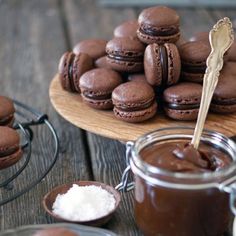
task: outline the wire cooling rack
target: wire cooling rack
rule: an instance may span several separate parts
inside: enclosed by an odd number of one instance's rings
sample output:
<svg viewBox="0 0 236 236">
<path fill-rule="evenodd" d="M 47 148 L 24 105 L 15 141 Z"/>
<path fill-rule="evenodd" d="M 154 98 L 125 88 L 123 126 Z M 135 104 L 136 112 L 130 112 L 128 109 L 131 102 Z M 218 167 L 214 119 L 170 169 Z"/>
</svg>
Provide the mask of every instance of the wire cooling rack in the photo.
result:
<svg viewBox="0 0 236 236">
<path fill-rule="evenodd" d="M 15 100 L 14 103 L 16 110 L 14 128 L 20 133 L 21 139 L 21 145 L 24 154 L 20 161 L 15 165 L 0 171 L 0 206 L 14 200 L 28 191 L 44 179 L 44 178 L 50 171 L 56 162 L 58 157 L 59 149 L 59 143 L 56 131 L 48 119 L 48 116 L 37 111 L 35 109 Z M 36 141 L 38 146 L 40 143 L 41 148 L 35 145 Z"/>
</svg>

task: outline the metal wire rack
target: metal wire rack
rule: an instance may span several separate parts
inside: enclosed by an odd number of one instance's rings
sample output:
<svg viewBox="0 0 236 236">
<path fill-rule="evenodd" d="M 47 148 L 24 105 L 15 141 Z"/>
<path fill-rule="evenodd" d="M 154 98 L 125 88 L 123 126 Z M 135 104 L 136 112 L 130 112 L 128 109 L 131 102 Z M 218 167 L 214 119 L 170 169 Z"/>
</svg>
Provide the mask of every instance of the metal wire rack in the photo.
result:
<svg viewBox="0 0 236 236">
<path fill-rule="evenodd" d="M 0 171 L 0 206 L 14 200 L 28 191 L 35 186 L 44 179 L 44 178 L 50 171 L 56 162 L 58 157 L 59 149 L 59 143 L 58 138 L 56 132 L 54 128 L 48 119 L 48 116 L 37 111 L 33 108 L 21 103 L 21 102 L 14 100 L 14 104 L 16 109 L 15 117 L 16 119 L 13 128 L 17 130 L 20 134 L 21 138 L 21 146 L 23 150 L 24 155 L 20 162 L 13 166 L 9 168 Z M 27 170 L 29 165 L 33 165 L 37 167 L 38 162 L 44 158 L 41 158 L 33 158 L 35 154 L 31 151 L 34 147 L 33 144 L 33 140 L 37 138 L 34 132 L 34 127 L 38 127 L 42 128 L 47 129 L 47 134 L 45 140 L 41 140 L 42 143 L 53 145 L 53 151 L 47 157 L 47 163 L 44 168 L 31 174 L 29 179 Z M 18 181 L 23 176 L 24 180 L 19 186 Z M 38 153 L 38 155 L 42 155 L 44 157 L 44 154 Z"/>
</svg>

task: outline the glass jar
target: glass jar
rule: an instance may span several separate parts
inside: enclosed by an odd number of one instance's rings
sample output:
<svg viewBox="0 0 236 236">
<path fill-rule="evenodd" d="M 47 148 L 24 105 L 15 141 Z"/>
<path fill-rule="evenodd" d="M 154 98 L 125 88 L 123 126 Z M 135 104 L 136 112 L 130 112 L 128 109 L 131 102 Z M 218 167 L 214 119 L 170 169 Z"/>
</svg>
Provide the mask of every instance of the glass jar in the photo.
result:
<svg viewBox="0 0 236 236">
<path fill-rule="evenodd" d="M 143 232 L 147 236 L 221 236 L 228 230 L 232 221 L 232 214 L 230 210 L 230 202 L 232 211 L 235 213 L 234 203 L 236 191 L 234 181 L 236 181 L 236 144 L 225 136 L 216 132 L 204 131 L 200 141 L 221 150 L 227 154 L 232 158 L 232 163 L 225 168 L 215 172 L 193 173 L 176 173 L 161 169 L 150 165 L 141 158 L 140 153 L 144 148 L 162 142 L 182 141 L 191 142 L 194 129 L 186 127 L 176 128 L 174 127 L 161 129 L 147 134 L 139 138 L 134 142 L 127 142 L 127 160 L 129 160 L 130 167 L 134 175 L 135 203 L 134 205 L 135 219 L 138 226 Z"/>
</svg>

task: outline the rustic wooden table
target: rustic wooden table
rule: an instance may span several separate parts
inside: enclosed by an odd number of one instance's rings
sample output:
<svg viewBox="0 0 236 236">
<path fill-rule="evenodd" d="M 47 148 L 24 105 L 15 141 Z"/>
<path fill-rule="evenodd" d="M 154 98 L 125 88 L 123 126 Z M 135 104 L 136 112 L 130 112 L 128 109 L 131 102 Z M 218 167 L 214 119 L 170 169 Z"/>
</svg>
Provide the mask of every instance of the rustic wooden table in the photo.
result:
<svg viewBox="0 0 236 236">
<path fill-rule="evenodd" d="M 28 0 L 22 1 L 14 0 L 0 1 L 0 94 L 14 98 L 34 107 L 44 113 L 48 114 L 58 133 L 60 141 L 60 148 L 59 159 L 52 170 L 43 181 L 30 191 L 12 202 L 0 207 L 0 230 L 12 228 L 22 225 L 48 223 L 55 222 L 45 212 L 42 207 L 41 202 L 43 195 L 55 186 L 76 180 L 94 180 L 103 182 L 114 186 L 118 184 L 125 166 L 125 146 L 119 142 L 86 132 L 72 125 L 60 117 L 50 104 L 48 93 L 49 83 L 57 71 L 58 60 L 64 51 L 71 49 L 74 44 L 85 38 L 103 38 L 108 39 L 112 37 L 113 28 L 124 20 L 136 18 L 141 9 L 125 8 L 105 8 L 99 7 L 94 0 L 69 0 L 65 1 L 55 0 L 46 1 Z M 223 10 L 185 9 L 177 9 L 181 17 L 181 27 L 183 36 L 188 37 L 197 31 L 205 31 L 210 29 L 216 20 L 224 16 L 228 16 L 234 21 L 236 17 L 236 10 Z M 121 205 L 110 222 L 103 227 L 122 235 L 142 235 L 135 225 L 132 209 L 132 192 L 123 195 Z M 38 141 L 34 144 L 36 148 L 32 154 L 37 156 L 42 150 L 51 148 Z M 38 137 L 45 139 L 48 135 L 39 127 L 35 132 Z M 19 181 L 19 185 L 28 180 L 29 176 Z M 46 165 L 47 160 L 43 160 L 42 165 Z"/>
</svg>

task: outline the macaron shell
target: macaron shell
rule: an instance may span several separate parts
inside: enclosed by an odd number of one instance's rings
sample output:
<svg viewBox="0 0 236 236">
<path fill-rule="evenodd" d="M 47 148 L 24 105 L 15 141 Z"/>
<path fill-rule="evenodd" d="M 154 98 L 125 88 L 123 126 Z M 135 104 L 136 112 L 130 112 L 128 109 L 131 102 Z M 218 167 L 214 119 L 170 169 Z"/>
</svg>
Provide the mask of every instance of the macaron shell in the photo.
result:
<svg viewBox="0 0 236 236">
<path fill-rule="evenodd" d="M 236 62 L 236 41 L 233 42 L 235 43 L 233 43 L 228 51 L 228 57 L 229 61 L 233 61 Z"/>
<path fill-rule="evenodd" d="M 143 70 L 143 62 L 135 62 L 125 61 L 115 60 L 108 57 L 106 58 L 107 62 L 112 69 L 121 72 L 129 72 L 127 73 L 142 72 Z"/>
<path fill-rule="evenodd" d="M 20 160 L 23 155 L 23 153 L 21 149 L 18 149 L 18 151 L 11 155 L 5 157 L 1 157 L 0 160 L 0 170 L 7 168 L 15 164 Z"/>
<path fill-rule="evenodd" d="M 12 125 L 14 121 L 14 114 L 15 110 L 13 102 L 11 99 L 4 96 L 0 96 L 0 125 L 12 126 Z"/>
<path fill-rule="evenodd" d="M 128 57 L 132 58 L 139 57 L 144 55 L 145 48 L 144 44 L 139 41 L 138 39 L 134 38 L 127 37 L 124 37 L 120 38 L 114 38 L 108 42 L 106 46 L 106 50 L 107 54 L 113 55 L 115 56 Z"/>
<path fill-rule="evenodd" d="M 179 48 L 180 47 L 187 42 L 185 38 L 181 35 L 179 39 L 177 39 L 179 40 L 175 42 L 176 47 Z M 181 34 L 181 33 L 180 32 L 180 34 Z"/>
<path fill-rule="evenodd" d="M 228 72 L 222 73 L 220 74 L 218 83 L 213 95 L 213 100 L 222 101 L 227 101 L 231 102 L 231 100 L 235 100 L 236 102 L 236 76 L 230 73 L 230 71 L 226 71 Z"/>
<path fill-rule="evenodd" d="M 191 73 L 182 71 L 181 73 L 181 77 L 183 81 L 186 81 L 196 83 L 202 84 L 204 76 L 204 73 Z"/>
<path fill-rule="evenodd" d="M 137 36 L 140 40 L 141 41 L 146 44 L 151 44 L 156 43 L 160 44 L 169 43 L 174 43 L 178 41 L 180 37 L 180 32 L 177 33 L 173 35 L 167 36 L 154 36 L 145 34 L 138 29 L 137 32 Z"/>
<path fill-rule="evenodd" d="M 166 115 L 171 118 L 177 120 L 194 120 L 196 119 L 198 114 L 199 108 L 195 108 L 193 109 L 192 110 L 191 105 L 199 104 L 200 107 L 200 105 L 202 90 L 202 86 L 199 84 L 186 82 L 182 82 L 178 84 L 177 84 L 166 89 L 163 94 L 164 106 L 164 110 Z M 189 105 L 189 109 L 173 109 L 169 108 L 167 104 L 184 105 Z"/>
<path fill-rule="evenodd" d="M 196 33 L 188 40 L 193 42 L 196 41 L 201 41 L 209 45 L 209 32 L 198 32 Z"/>
<path fill-rule="evenodd" d="M 0 170 L 8 167 L 14 164 L 18 161 L 19 161 L 23 154 L 21 149 L 19 145 L 20 139 L 20 137 L 18 133 L 14 129 L 7 127 L 2 127 L 4 126 L 0 127 Z"/>
<path fill-rule="evenodd" d="M 210 111 L 214 112 L 215 113 L 225 114 L 228 113 L 232 113 L 236 112 L 236 104 L 226 105 L 220 105 L 211 103 L 210 107 Z"/>
<path fill-rule="evenodd" d="M 11 127 L 13 126 L 15 120 L 14 115 L 13 113 L 12 115 L 10 115 L 0 120 L 0 126 L 4 126 Z"/>
<path fill-rule="evenodd" d="M 230 72 L 232 71 L 227 70 L 223 70 L 223 71 L 220 75 L 218 83 L 213 95 L 212 101 L 210 106 L 210 110 L 216 113 L 231 113 L 236 112 L 236 82 L 235 75 Z"/>
<path fill-rule="evenodd" d="M 174 44 L 166 43 L 164 46 L 166 47 L 168 62 L 168 78 L 167 85 L 171 85 L 177 83 L 179 79 L 181 70 L 181 62 L 178 50 L 176 46 Z"/>
<path fill-rule="evenodd" d="M 94 63 L 96 68 L 104 68 L 111 69 L 111 67 L 107 62 L 106 56 L 104 56 L 99 58 L 94 62 L 96 63 Z"/>
<path fill-rule="evenodd" d="M 134 123 L 142 122 L 151 118 L 155 115 L 157 110 L 157 105 L 155 101 L 151 106 L 145 109 L 136 111 L 125 111 L 118 109 L 120 108 L 114 107 L 113 112 L 114 110 L 114 115 L 119 119 L 127 122 Z"/>
<path fill-rule="evenodd" d="M 189 42 L 182 45 L 179 50 L 180 56 L 183 64 L 186 65 L 194 65 L 201 66 L 206 65 L 206 60 L 209 55 L 211 50 L 209 45 L 206 44 L 200 41 L 195 41 L 197 42 Z"/>
<path fill-rule="evenodd" d="M 86 97 L 82 94 L 81 94 L 83 101 L 89 106 L 95 109 L 104 110 L 108 110 L 113 108 L 113 105 L 111 97 L 110 99 L 105 99 L 99 100 L 93 99 Z"/>
<path fill-rule="evenodd" d="M 184 110 L 180 110 L 170 109 L 165 107 L 164 110 L 166 115 L 171 118 L 175 120 L 180 120 L 185 121 L 196 120 L 197 118 L 199 109 Z"/>
<path fill-rule="evenodd" d="M 126 37 L 122 37 L 124 38 L 115 38 L 111 40 L 107 43 L 106 49 L 107 55 L 107 62 L 111 67 L 113 69 L 117 71 L 124 72 L 139 72 L 143 71 L 143 58 L 145 47 L 138 39 L 134 38 Z"/>
<path fill-rule="evenodd" d="M 65 52 L 62 56 L 59 62 L 58 70 L 60 81 L 62 88 L 68 91 L 72 92 L 72 90 L 69 82 L 68 73 L 69 67 L 70 57 L 72 53 L 73 52 Z"/>
<path fill-rule="evenodd" d="M 80 87 L 82 92 L 86 92 L 86 91 L 96 94 L 94 95 L 98 95 L 111 94 L 114 89 L 119 85 L 122 83 L 122 77 L 117 72 L 110 69 L 101 68 L 97 68 L 89 71 L 88 71 L 81 76 L 80 81 Z"/>
<path fill-rule="evenodd" d="M 105 56 L 106 52 L 105 53 L 105 49 L 107 42 L 108 41 L 101 39 L 85 39 L 87 40 L 80 41 L 73 49 L 73 51 L 75 54 L 84 53 L 88 54 L 90 57 L 96 60 L 97 59 L 100 57 Z"/>
<path fill-rule="evenodd" d="M 162 73 L 160 56 L 158 47 L 159 48 L 158 44 L 151 44 L 147 46 L 144 55 L 144 69 L 146 78 L 148 83 L 153 86 L 157 86 L 161 85 L 162 81 Z"/>
<path fill-rule="evenodd" d="M 106 56 L 107 63 L 110 67 L 116 71 L 121 72 L 129 72 L 127 73 L 142 72 L 143 70 L 143 62 L 139 62 L 123 61 L 117 60 L 107 57 Z"/>
<path fill-rule="evenodd" d="M 73 65 L 73 80 L 75 88 L 77 92 L 80 92 L 79 84 L 80 78 L 84 73 L 94 68 L 93 62 L 92 58 L 88 55 L 84 53 L 80 53 L 75 56 L 75 57 Z"/>
<path fill-rule="evenodd" d="M 152 7 L 144 9 L 140 14 L 138 18 L 138 22 L 140 26 L 144 25 L 144 27 L 151 27 L 155 29 L 160 29 L 170 27 L 179 27 L 179 16 L 176 11 L 172 9 L 165 6 L 154 6 L 156 7 Z"/>
<path fill-rule="evenodd" d="M 182 83 L 177 84 L 166 89 L 163 94 L 163 100 L 168 103 L 172 103 L 181 105 L 190 104 L 200 104 L 201 97 L 202 91 L 202 86 L 199 84 L 187 82 L 180 82 Z"/>
<path fill-rule="evenodd" d="M 221 75 L 223 74 L 227 74 L 225 75 L 230 74 L 231 74 L 235 76 L 236 76 L 236 60 L 235 62 L 233 61 L 227 61 L 229 62 L 225 62 L 222 69 L 220 73 Z"/>
<path fill-rule="evenodd" d="M 141 73 L 137 74 L 130 74 L 128 77 L 128 81 L 142 81 L 147 83 L 146 77 L 145 74 Z"/>
<path fill-rule="evenodd" d="M 122 84 L 115 88 L 113 92 L 112 93 L 112 99 L 113 103 L 117 108 L 134 109 L 142 109 L 148 105 L 149 104 L 151 104 L 155 97 L 154 91 L 152 87 L 146 83 L 144 83 L 140 81 L 134 81 L 130 82 L 127 82 Z"/>
<path fill-rule="evenodd" d="M 176 11 L 170 8 L 163 6 L 155 6 L 157 7 L 152 7 L 144 9 L 140 14 L 138 20 L 139 25 L 139 29 L 137 31 L 137 35 L 139 39 L 143 42 L 147 44 L 156 43 L 161 44 L 169 42 L 173 43 L 177 41 L 179 41 L 178 40 L 180 36 L 179 25 L 179 17 Z M 150 33 L 151 34 L 144 32 L 147 31 L 156 31 L 156 35 L 155 36 Z M 174 31 L 172 30 L 176 31 L 172 33 L 171 34 L 167 32 L 169 31 Z"/>
<path fill-rule="evenodd" d="M 19 147 L 20 137 L 18 133 L 13 129 L 8 127 L 2 126 L 0 128 L 0 156 L 2 156 L 6 153 L 9 153 L 9 151 L 14 150 Z"/>
<path fill-rule="evenodd" d="M 121 24 L 114 29 L 114 37 L 131 37 L 136 38 L 137 36 L 136 32 L 138 28 L 139 27 L 138 22 L 137 20 L 129 20 L 131 21 L 126 21 Z"/>
</svg>

